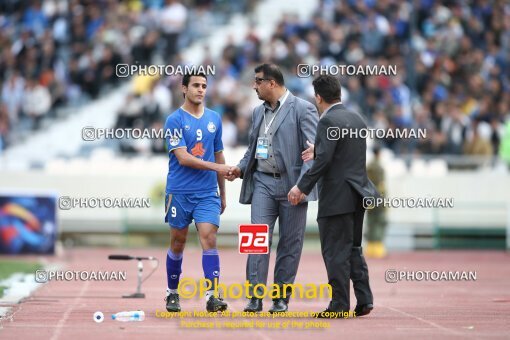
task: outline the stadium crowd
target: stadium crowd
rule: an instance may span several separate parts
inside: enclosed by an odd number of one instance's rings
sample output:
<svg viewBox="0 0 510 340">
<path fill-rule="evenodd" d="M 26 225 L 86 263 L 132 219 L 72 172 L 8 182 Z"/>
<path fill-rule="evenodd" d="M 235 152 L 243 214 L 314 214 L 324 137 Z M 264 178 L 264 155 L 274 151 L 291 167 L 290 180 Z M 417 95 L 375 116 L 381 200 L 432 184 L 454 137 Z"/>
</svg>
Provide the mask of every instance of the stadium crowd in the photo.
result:
<svg viewBox="0 0 510 340">
<path fill-rule="evenodd" d="M 178 52 L 195 40 L 205 36 L 211 32 L 191 23 L 198 22 L 213 28 L 226 22 L 232 13 L 246 11 L 249 0 L 236 1 L 190 0 L 183 1 L 171 0 L 6 0 L 0 2 L 0 84 L 1 92 L 0 115 L 0 150 L 17 142 L 32 131 L 39 129 L 42 121 L 49 121 L 59 115 L 59 109 L 78 106 L 89 100 L 96 99 L 122 82 L 115 72 L 116 65 L 120 63 L 174 63 L 179 59 Z"/>
<path fill-rule="evenodd" d="M 284 68 L 288 87 L 295 93 L 314 101 L 309 79 L 297 78 L 296 66 L 301 63 L 326 65 L 339 64 L 397 65 L 398 76 L 342 76 L 344 104 L 366 115 L 372 127 L 389 129 L 426 128 L 427 138 L 420 140 L 382 140 L 378 142 L 398 153 L 492 155 L 498 152 L 505 122 L 510 118 L 510 5 L 504 1 L 416 1 L 412 2 L 396 1 L 333 1 L 323 0 L 311 21 L 303 22 L 293 16 L 283 16 L 269 42 L 262 44 L 253 31 L 239 44 L 232 44 L 225 47 L 220 65 L 225 65 L 224 72 L 216 81 L 228 86 L 215 86 L 211 105 L 226 115 L 226 123 L 234 122 L 238 138 L 227 137 L 235 143 L 246 143 L 246 119 L 251 113 L 251 107 L 245 108 L 245 94 L 239 96 L 237 82 L 250 85 L 254 64 L 269 59 Z"/>
<path fill-rule="evenodd" d="M 504 123 L 510 119 L 510 4 L 503 0 L 444 1 L 432 0 L 402 1 L 349 0 L 345 1 L 322 0 L 311 20 L 304 21 L 293 15 L 284 15 L 269 40 L 264 43 L 252 28 L 243 40 L 228 39 L 219 59 L 213 59 L 206 47 L 202 64 L 216 65 L 216 75 L 210 78 L 207 105 L 222 115 L 224 144 L 231 146 L 246 144 L 252 110 L 259 103 L 252 90 L 253 68 L 262 62 L 274 62 L 282 67 L 288 89 L 313 102 L 311 79 L 298 77 L 295 70 L 298 64 L 346 65 L 397 65 L 397 76 L 341 76 L 343 103 L 367 116 L 370 127 L 388 129 L 424 128 L 428 132 L 425 139 L 384 139 L 377 142 L 399 154 L 497 155 L 504 132 Z M 2 84 L 2 104 L 0 108 L 0 134 L 5 142 L 10 131 L 25 128 L 20 120 L 30 123 L 30 128 L 37 129 L 41 116 L 50 115 L 61 105 L 76 105 L 86 98 L 94 98 L 120 83 L 114 72 L 115 64 L 125 62 L 178 64 L 184 62 L 179 53 L 187 44 L 208 34 L 211 25 L 224 23 L 228 17 L 219 22 L 214 15 L 226 11 L 225 1 L 204 0 L 186 1 L 168 0 L 125 1 L 47 0 L 30 2 L 29 6 L 15 6 L 19 1 L 4 1 L 0 21 L 0 80 Z M 117 127 L 160 127 L 167 114 L 181 103 L 180 81 L 172 76 L 151 81 L 129 94 L 117 120 Z M 253 7 L 253 1 L 226 1 L 236 6 L 231 11 L 244 13 Z M 164 146 L 151 146 L 153 152 L 164 152 Z M 137 152 L 136 148 L 127 147 L 122 151 Z"/>
</svg>

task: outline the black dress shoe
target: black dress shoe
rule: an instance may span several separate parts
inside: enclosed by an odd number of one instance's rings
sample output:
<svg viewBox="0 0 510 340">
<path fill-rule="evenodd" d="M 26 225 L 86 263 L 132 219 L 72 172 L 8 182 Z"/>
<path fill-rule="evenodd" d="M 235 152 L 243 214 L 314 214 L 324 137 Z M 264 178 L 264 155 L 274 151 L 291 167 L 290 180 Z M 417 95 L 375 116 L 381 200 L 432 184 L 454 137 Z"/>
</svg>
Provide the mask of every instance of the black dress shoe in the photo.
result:
<svg viewBox="0 0 510 340">
<path fill-rule="evenodd" d="M 373 304 L 364 304 L 362 305 L 357 305 L 355 308 L 356 317 L 367 315 L 369 314 L 374 307 L 373 308 Z"/>
<path fill-rule="evenodd" d="M 273 304 L 270 310 L 269 309 L 269 313 L 276 313 L 285 312 L 288 310 L 288 306 L 286 301 L 283 298 L 273 299 Z"/>
<path fill-rule="evenodd" d="M 247 305 L 244 310 L 244 312 L 258 312 L 262 311 L 263 306 L 262 299 L 257 299 L 259 298 L 252 297 Z"/>
</svg>

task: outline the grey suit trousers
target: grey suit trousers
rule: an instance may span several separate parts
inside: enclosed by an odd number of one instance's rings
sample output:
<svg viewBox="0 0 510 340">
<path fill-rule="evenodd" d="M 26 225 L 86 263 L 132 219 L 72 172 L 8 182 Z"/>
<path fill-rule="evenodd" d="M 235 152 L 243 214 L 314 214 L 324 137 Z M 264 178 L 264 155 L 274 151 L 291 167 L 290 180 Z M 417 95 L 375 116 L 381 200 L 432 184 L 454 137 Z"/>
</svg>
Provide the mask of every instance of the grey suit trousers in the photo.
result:
<svg viewBox="0 0 510 340">
<path fill-rule="evenodd" d="M 286 283 L 294 283 L 300 260 L 303 245 L 308 201 L 293 207 L 287 199 L 287 189 L 281 180 L 256 171 L 254 175 L 254 189 L 251 210 L 251 222 L 255 224 L 269 224 L 269 245 L 271 249 L 273 231 L 277 217 L 279 221 L 279 237 L 274 274 L 274 282 L 280 286 Z M 250 293 L 253 297 L 253 287 L 258 283 L 267 284 L 268 271 L 270 254 L 250 254 L 247 261 L 246 278 L 252 284 Z M 258 289 L 258 294 L 263 295 L 262 289 Z M 268 286 L 267 294 L 272 291 Z"/>
</svg>

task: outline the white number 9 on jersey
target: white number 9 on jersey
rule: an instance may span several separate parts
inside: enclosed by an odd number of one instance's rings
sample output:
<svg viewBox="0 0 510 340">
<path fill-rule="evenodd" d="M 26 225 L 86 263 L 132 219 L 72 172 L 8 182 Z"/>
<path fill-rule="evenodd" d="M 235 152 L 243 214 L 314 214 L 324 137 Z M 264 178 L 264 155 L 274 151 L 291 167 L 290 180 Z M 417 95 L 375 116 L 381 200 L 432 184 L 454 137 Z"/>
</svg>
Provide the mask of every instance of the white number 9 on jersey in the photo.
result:
<svg viewBox="0 0 510 340">
<path fill-rule="evenodd" d="M 196 131 L 197 137 L 197 141 L 201 141 L 202 139 L 202 131 L 201 129 L 197 129 Z"/>
</svg>

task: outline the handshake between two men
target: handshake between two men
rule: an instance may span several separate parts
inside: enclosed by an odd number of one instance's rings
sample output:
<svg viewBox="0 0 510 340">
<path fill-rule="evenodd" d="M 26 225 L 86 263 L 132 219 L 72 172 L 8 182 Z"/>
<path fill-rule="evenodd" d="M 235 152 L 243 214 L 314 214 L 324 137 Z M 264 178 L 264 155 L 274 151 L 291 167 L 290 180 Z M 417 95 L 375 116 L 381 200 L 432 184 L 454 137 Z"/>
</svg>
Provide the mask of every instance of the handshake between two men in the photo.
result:
<svg viewBox="0 0 510 340">
<path fill-rule="evenodd" d="M 226 166 L 220 173 L 224 176 L 224 178 L 230 181 L 234 181 L 237 178 L 241 178 L 242 172 L 240 168 L 236 166 Z M 304 199 L 306 195 L 295 185 L 289 192 L 287 196 L 289 201 L 292 205 L 296 205 L 300 203 Z M 301 156 L 303 161 L 307 162 L 314 159 L 314 144 L 312 144 L 308 141 L 306 141 L 308 148 L 302 152 Z"/>
</svg>

